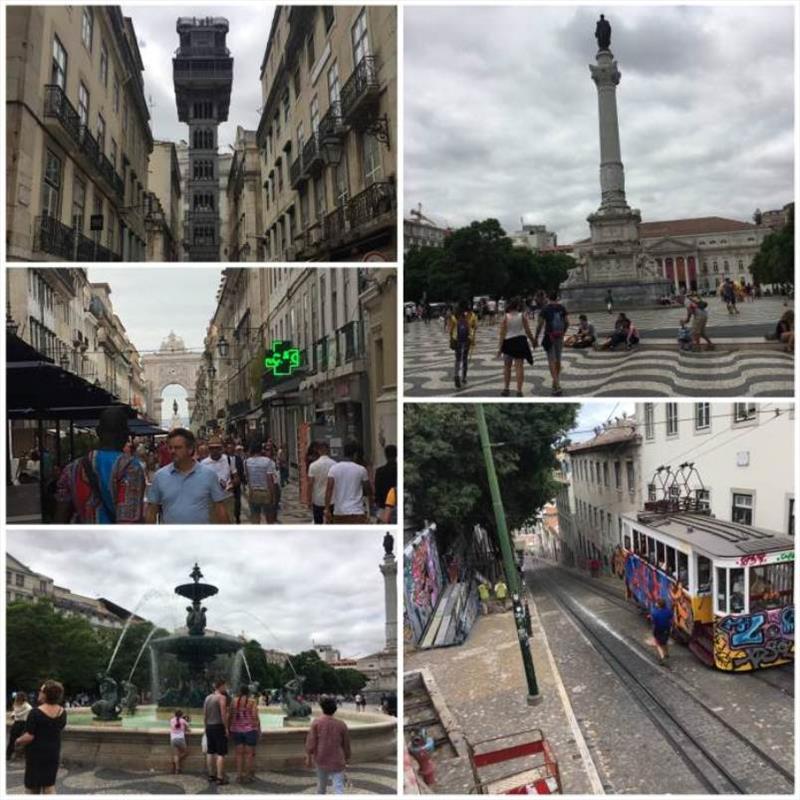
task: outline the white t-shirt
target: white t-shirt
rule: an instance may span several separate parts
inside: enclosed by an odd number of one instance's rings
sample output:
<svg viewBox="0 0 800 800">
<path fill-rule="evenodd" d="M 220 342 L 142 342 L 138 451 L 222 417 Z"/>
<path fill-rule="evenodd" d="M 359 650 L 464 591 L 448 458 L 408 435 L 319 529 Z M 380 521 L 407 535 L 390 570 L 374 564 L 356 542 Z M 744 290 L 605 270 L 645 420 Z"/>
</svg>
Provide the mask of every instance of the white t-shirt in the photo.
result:
<svg viewBox="0 0 800 800">
<path fill-rule="evenodd" d="M 363 483 L 368 480 L 367 470 L 362 466 L 351 461 L 343 461 L 332 465 L 328 473 L 328 478 L 334 478 L 334 486 L 332 498 L 333 512 L 336 516 L 351 515 L 360 515 L 365 513 L 363 498 Z"/>
<path fill-rule="evenodd" d="M 327 455 L 323 455 L 312 462 L 308 469 L 308 476 L 312 483 L 312 504 L 320 507 L 325 505 L 325 499 L 327 480 L 330 469 L 337 463 Z"/>
<path fill-rule="evenodd" d="M 244 464 L 247 477 L 248 488 L 258 490 L 267 490 L 268 486 L 268 475 L 271 474 L 275 477 L 272 479 L 276 482 L 277 471 L 275 462 L 266 456 L 251 456 L 245 460 Z"/>
<path fill-rule="evenodd" d="M 232 496 L 232 475 L 237 474 L 235 458 L 231 455 L 229 463 L 225 453 L 216 461 L 209 456 L 201 461 L 202 464 L 211 468 L 216 474 L 220 483 L 221 488 L 225 491 L 228 496 Z"/>
</svg>

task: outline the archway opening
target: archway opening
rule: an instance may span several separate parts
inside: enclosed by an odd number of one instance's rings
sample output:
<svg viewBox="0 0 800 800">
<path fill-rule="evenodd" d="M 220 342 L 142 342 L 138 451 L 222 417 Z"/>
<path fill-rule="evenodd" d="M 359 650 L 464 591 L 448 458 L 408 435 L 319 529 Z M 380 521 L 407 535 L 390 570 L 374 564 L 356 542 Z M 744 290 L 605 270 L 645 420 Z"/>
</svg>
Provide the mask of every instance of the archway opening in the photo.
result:
<svg viewBox="0 0 800 800">
<path fill-rule="evenodd" d="M 179 384 L 169 384 L 161 391 L 161 426 L 167 429 L 175 427 L 188 427 L 190 418 L 188 403 L 188 393 L 184 387 Z"/>
</svg>

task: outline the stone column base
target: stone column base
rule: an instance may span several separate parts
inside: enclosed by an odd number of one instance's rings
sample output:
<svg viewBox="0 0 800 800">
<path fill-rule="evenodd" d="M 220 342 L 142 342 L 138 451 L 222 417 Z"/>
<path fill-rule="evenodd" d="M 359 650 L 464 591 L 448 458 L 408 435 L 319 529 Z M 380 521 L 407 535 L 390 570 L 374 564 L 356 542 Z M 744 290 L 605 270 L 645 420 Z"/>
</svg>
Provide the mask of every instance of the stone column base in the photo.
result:
<svg viewBox="0 0 800 800">
<path fill-rule="evenodd" d="M 560 288 L 560 298 L 567 308 L 573 318 L 571 322 L 578 322 L 573 316 L 578 312 L 606 309 L 606 291 L 611 290 L 614 310 L 618 311 L 636 308 L 657 306 L 661 297 L 672 292 L 673 287 L 670 281 L 665 279 L 656 279 L 649 281 L 614 281 L 582 284 Z"/>
</svg>

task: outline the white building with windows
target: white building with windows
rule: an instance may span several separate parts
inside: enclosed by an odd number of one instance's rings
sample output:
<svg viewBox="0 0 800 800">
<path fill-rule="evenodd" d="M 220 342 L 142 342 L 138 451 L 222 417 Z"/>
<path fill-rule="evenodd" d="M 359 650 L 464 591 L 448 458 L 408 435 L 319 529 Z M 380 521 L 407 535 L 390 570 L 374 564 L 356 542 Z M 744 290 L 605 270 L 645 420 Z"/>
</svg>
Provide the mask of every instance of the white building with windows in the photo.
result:
<svg viewBox="0 0 800 800">
<path fill-rule="evenodd" d="M 572 540 L 567 544 L 562 539 L 562 551 L 571 550 L 575 558 L 598 558 L 608 566 L 615 547 L 622 542 L 622 515 L 639 510 L 643 502 L 640 455 L 641 434 L 635 417 L 622 417 L 599 428 L 593 438 L 567 447 L 569 466 L 567 473 L 562 466 L 562 474 L 569 474 L 571 480 L 574 510 L 570 520 L 565 519 L 564 534 Z M 557 501 L 564 502 L 564 497 L 559 497 Z M 560 517 L 564 509 L 559 508 Z"/>
<path fill-rule="evenodd" d="M 636 407 L 637 418 L 641 420 L 641 471 L 645 499 L 658 499 L 659 484 L 658 467 L 669 467 L 674 473 L 683 464 L 695 464 L 690 487 L 700 499 L 705 499 L 713 515 L 719 520 L 737 522 L 794 536 L 794 470 L 793 466 L 794 412 L 792 403 L 760 403 L 749 401 L 744 403 L 639 403 Z"/>
</svg>

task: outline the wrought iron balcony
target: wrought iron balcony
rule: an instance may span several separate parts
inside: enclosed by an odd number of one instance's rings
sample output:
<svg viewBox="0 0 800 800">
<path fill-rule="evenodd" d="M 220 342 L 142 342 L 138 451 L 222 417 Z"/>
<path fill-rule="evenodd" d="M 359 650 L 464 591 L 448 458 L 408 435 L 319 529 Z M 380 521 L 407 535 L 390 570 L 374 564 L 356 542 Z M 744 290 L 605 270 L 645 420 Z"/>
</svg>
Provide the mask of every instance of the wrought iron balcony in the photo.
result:
<svg viewBox="0 0 800 800">
<path fill-rule="evenodd" d="M 75 236 L 74 230 L 53 217 L 45 215 L 37 218 L 34 250 L 48 253 L 59 257 L 64 260 L 73 260 L 74 256 Z"/>
<path fill-rule="evenodd" d="M 85 125 L 81 123 L 79 114 L 71 104 L 60 86 L 53 84 L 45 84 L 44 119 L 54 137 L 69 151 L 80 156 L 84 166 L 95 171 L 95 177 L 99 177 L 121 200 L 124 196 L 124 182 L 117 173 L 114 166 L 102 152 L 98 142 Z"/>
<path fill-rule="evenodd" d="M 91 261 L 95 260 L 95 242 L 81 233 L 76 232 L 77 245 L 76 250 L 76 260 L 81 261 Z"/>
<path fill-rule="evenodd" d="M 302 154 L 302 171 L 305 176 L 314 176 L 319 174 L 324 166 L 324 162 L 318 134 L 315 132 L 311 136 L 304 144 Z"/>
<path fill-rule="evenodd" d="M 360 126 L 367 117 L 377 110 L 377 103 L 380 92 L 375 56 L 369 56 L 363 57 L 341 89 L 340 98 L 342 115 L 345 121 L 353 125 Z"/>
<path fill-rule="evenodd" d="M 341 240 L 349 229 L 347 217 L 347 206 L 340 206 L 324 218 L 324 237 L 326 241 L 336 241 Z"/>
<path fill-rule="evenodd" d="M 314 366 L 315 372 L 327 372 L 330 367 L 329 358 L 329 346 L 330 342 L 328 336 L 325 336 L 314 343 Z"/>
<path fill-rule="evenodd" d="M 338 142 L 344 134 L 346 129 L 342 115 L 340 102 L 333 102 L 319 124 L 318 129 L 318 136 L 322 145 L 332 140 Z"/>
<path fill-rule="evenodd" d="M 364 349 L 363 334 L 361 322 L 354 320 L 337 329 L 336 333 L 337 347 L 337 366 L 346 363 L 350 362 L 364 354 Z"/>
<path fill-rule="evenodd" d="M 348 204 L 348 220 L 350 227 L 354 229 L 371 222 L 385 214 L 390 213 L 395 209 L 396 193 L 396 186 L 394 182 L 380 181 L 372 184 L 365 190 L 352 198 Z"/>
<path fill-rule="evenodd" d="M 294 160 L 290 166 L 289 175 L 289 181 L 292 188 L 296 189 L 305 182 L 305 176 L 302 169 L 302 154 Z"/>
</svg>

